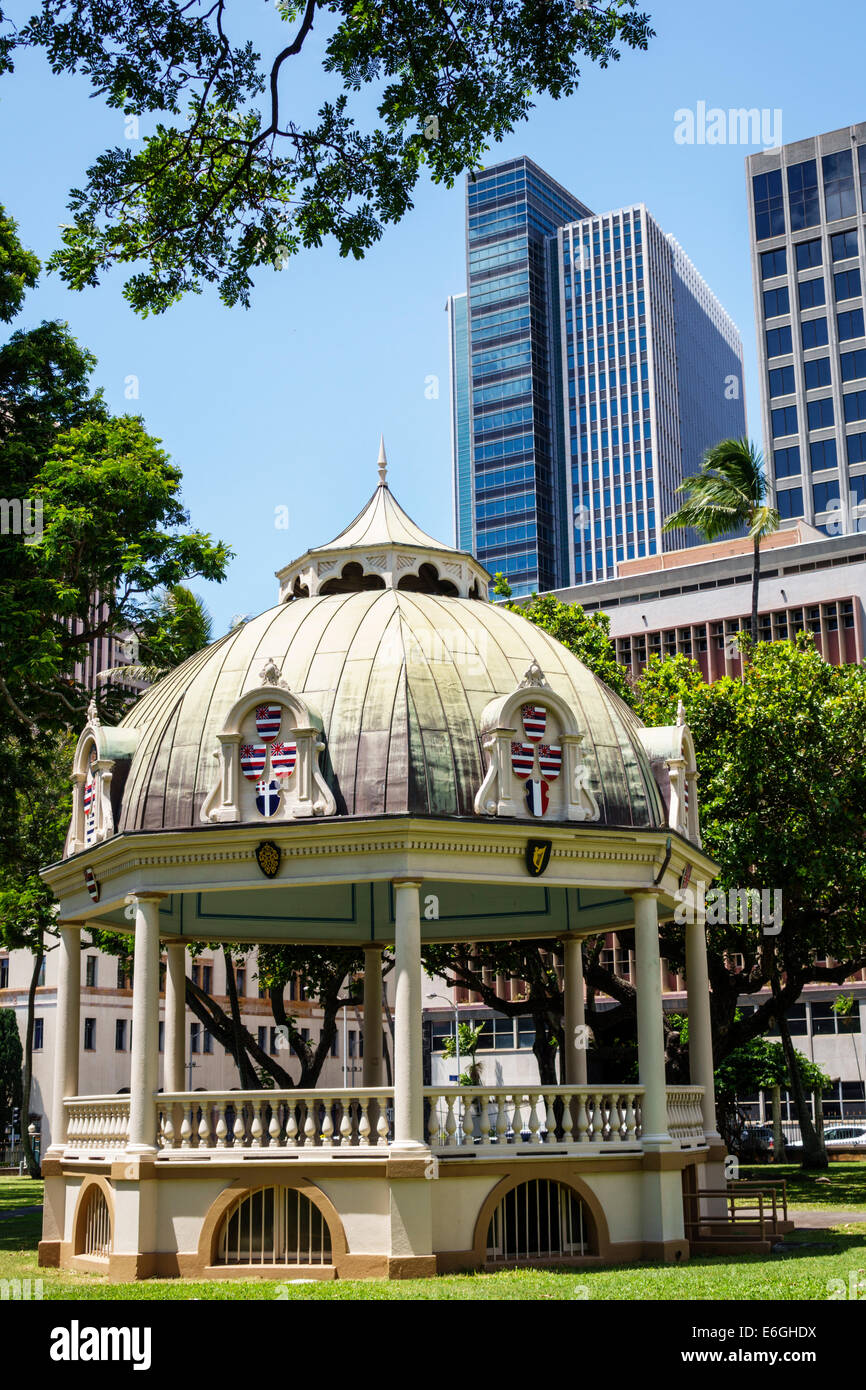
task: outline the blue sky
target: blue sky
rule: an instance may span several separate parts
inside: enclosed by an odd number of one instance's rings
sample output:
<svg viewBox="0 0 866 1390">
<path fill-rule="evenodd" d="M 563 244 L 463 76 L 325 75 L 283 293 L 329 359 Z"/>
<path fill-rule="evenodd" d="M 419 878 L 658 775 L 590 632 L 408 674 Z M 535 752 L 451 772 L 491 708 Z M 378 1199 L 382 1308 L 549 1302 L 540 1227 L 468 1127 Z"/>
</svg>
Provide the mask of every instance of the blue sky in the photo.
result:
<svg viewBox="0 0 866 1390">
<path fill-rule="evenodd" d="M 183 470 L 185 500 L 195 525 L 227 540 L 236 552 L 226 585 L 196 585 L 213 614 L 215 635 L 224 632 L 233 613 L 256 613 L 276 602 L 275 569 L 341 530 L 374 490 L 379 431 L 386 433 L 392 489 L 406 509 L 435 536 L 452 536 L 446 297 L 465 288 L 463 179 L 451 191 L 421 182 L 414 209 L 362 262 L 343 261 L 331 247 L 303 253 L 280 272 L 260 272 L 251 310 L 224 308 L 213 290 L 189 299 L 160 317 L 138 320 L 121 295 L 122 275 L 111 275 L 97 290 L 69 293 L 56 276 L 44 276 L 14 327 L 44 318 L 62 318 L 100 360 L 96 376 L 113 410 L 139 412 Z M 586 65 L 578 94 L 563 102 L 541 101 L 528 122 L 489 154 L 487 162 L 526 153 L 597 212 L 643 200 L 666 231 L 674 234 L 734 319 L 744 339 L 749 428 L 760 439 L 753 310 L 746 217 L 744 158 L 759 146 L 678 144 L 673 113 L 703 101 L 708 107 L 780 109 L 783 143 L 866 119 L 862 85 L 866 8 L 851 0 L 833 7 L 833 45 L 822 33 L 814 3 L 735 0 L 712 6 L 685 0 L 647 1 L 657 35 L 646 53 L 630 54 L 604 72 Z M 84 82 L 52 76 L 40 55 L 26 55 L 14 77 L 0 83 L 0 199 L 19 223 L 24 241 L 45 258 L 55 246 L 68 192 L 102 148 L 124 142 L 123 116 L 91 100 Z M 317 94 L 318 69 L 308 61 L 297 98 L 308 106 Z M 270 12 L 259 10 L 263 37 L 279 41 L 283 28 Z M 275 528 L 275 508 L 289 507 L 289 529 Z M 139 400 L 124 398 L 129 376 L 139 378 Z M 439 399 L 429 398 L 429 377 L 439 377 Z"/>
</svg>

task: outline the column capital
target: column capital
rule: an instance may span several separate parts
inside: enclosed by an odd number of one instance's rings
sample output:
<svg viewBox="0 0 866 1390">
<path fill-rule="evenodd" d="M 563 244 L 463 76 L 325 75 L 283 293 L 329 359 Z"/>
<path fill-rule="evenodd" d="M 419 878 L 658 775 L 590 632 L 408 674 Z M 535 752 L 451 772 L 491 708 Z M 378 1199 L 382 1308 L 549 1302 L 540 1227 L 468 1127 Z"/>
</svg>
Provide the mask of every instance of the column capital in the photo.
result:
<svg viewBox="0 0 866 1390">
<path fill-rule="evenodd" d="M 139 892 L 132 892 L 127 895 L 127 900 L 134 903 L 155 902 L 159 902 L 169 895 L 165 892 L 153 890 L 146 890 Z"/>
<path fill-rule="evenodd" d="M 416 887 L 420 888 L 423 884 L 423 879 L 419 877 L 400 877 L 391 879 L 392 886 L 397 887 Z"/>
</svg>

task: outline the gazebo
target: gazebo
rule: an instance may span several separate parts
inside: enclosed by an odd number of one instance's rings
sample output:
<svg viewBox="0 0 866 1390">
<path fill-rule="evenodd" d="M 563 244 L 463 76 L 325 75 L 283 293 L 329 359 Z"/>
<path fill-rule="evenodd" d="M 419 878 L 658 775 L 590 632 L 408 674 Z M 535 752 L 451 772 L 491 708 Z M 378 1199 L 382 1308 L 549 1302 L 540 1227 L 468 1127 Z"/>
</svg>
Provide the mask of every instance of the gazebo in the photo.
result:
<svg viewBox="0 0 866 1390">
<path fill-rule="evenodd" d="M 116 728 L 104 726 L 92 708 L 75 754 L 73 815 L 63 860 L 43 870 L 59 902 L 60 968 L 51 1145 L 47 1152 L 42 1264 L 106 1271 L 113 1280 L 153 1276 L 406 1277 L 524 1262 L 588 1264 L 646 1257 L 674 1261 L 688 1257 L 683 1194 L 720 1189 L 724 1151 L 716 1131 L 705 932 L 700 915 L 686 927 L 691 1086 L 666 1087 L 658 929 L 691 877 L 710 881 L 716 868 L 701 850 L 693 743 L 686 724 L 646 730 L 626 705 L 560 644 L 520 615 L 487 600 L 489 575 L 475 559 L 428 536 L 404 513 L 388 487 L 383 449 L 371 500 L 341 535 L 279 571 L 279 604 L 201 651 L 145 693 Z M 352 944 L 364 950 L 364 1082 L 354 1089 L 193 1092 L 185 1089 L 185 946 L 198 942 Z M 424 1087 L 422 1060 L 422 943 L 534 939 L 562 941 L 567 1045 L 556 1086 Z M 135 932 L 131 1083 L 129 1095 L 78 1095 L 80 934 L 88 924 Z M 613 1085 L 587 1081 L 581 941 L 587 935 L 633 928 L 640 1081 Z M 394 950 L 394 1086 L 382 1077 L 382 951 Z M 165 955 L 164 1090 L 158 1091 L 160 962 Z"/>
</svg>

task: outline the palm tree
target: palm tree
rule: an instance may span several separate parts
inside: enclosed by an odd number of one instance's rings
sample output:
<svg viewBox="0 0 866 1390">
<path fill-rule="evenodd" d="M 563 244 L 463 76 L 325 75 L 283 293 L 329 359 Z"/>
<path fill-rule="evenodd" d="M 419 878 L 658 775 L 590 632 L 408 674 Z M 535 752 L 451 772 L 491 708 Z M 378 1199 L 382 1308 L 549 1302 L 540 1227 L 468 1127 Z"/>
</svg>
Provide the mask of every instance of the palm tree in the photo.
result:
<svg viewBox="0 0 866 1390">
<path fill-rule="evenodd" d="M 150 611 L 145 616 L 139 633 L 141 644 L 152 659 L 149 664 L 126 664 L 98 672 L 97 682 L 128 684 L 132 682 L 154 684 L 189 657 L 208 645 L 212 639 L 212 619 L 204 603 L 184 585 L 175 585 L 160 592 Z"/>
<path fill-rule="evenodd" d="M 752 645 L 758 641 L 758 597 L 760 573 L 760 544 L 762 539 L 778 529 L 780 520 L 779 511 L 767 505 L 768 491 L 761 452 L 752 442 L 745 439 L 725 439 L 707 450 L 702 457 L 699 472 L 684 479 L 677 490 L 687 498 L 678 510 L 666 519 L 662 530 L 669 531 L 683 527 L 692 527 L 707 541 L 713 541 L 744 526 L 753 543 L 753 563 L 751 633 Z"/>
</svg>

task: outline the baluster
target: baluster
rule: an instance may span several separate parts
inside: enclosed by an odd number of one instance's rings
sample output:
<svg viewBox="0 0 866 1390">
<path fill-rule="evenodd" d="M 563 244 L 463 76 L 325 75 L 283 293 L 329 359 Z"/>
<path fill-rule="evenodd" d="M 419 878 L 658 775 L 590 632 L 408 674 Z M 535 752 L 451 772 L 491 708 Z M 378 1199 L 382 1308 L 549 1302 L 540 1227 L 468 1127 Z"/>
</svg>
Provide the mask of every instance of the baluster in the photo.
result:
<svg viewBox="0 0 866 1390">
<path fill-rule="evenodd" d="M 161 1114 L 162 1121 L 161 1146 L 165 1149 L 170 1150 L 174 1148 L 175 1135 L 172 1114 L 172 1108 L 169 1104 Z"/>
<path fill-rule="evenodd" d="M 387 1146 L 389 1142 L 389 1125 L 387 1109 L 388 1101 L 388 1096 L 382 1096 L 378 1102 L 378 1115 L 376 1128 L 378 1137 L 377 1145 Z"/>
<path fill-rule="evenodd" d="M 219 1149 L 225 1149 L 228 1145 L 228 1127 L 226 1121 L 227 1102 L 223 1101 L 218 1101 L 216 1107 L 217 1113 L 217 1117 L 215 1129 L 216 1141 L 216 1147 Z"/>
<path fill-rule="evenodd" d="M 556 1140 L 556 1117 L 554 1103 L 556 1096 L 553 1094 L 548 1094 L 546 1102 L 546 1112 L 545 1125 L 547 1133 L 547 1144 L 553 1144 Z"/>
<path fill-rule="evenodd" d="M 181 1148 L 188 1149 L 192 1147 L 192 1133 L 191 1112 L 190 1108 L 184 1105 L 183 1110 L 183 1116 L 181 1130 Z"/>
<path fill-rule="evenodd" d="M 305 1120 L 304 1125 L 305 1147 L 315 1145 L 317 1134 L 315 1115 L 316 1101 L 308 1098 L 305 1102 Z"/>
<path fill-rule="evenodd" d="M 296 1109 L 295 1103 L 290 1099 L 288 1103 L 286 1122 L 286 1144 L 290 1147 L 298 1147 L 300 1143 L 298 1124 L 295 1111 Z"/>
<path fill-rule="evenodd" d="M 491 1130 L 490 1112 L 489 1107 L 493 1100 L 493 1096 L 485 1094 L 480 1097 L 479 1106 L 478 1128 L 481 1145 L 484 1146 L 488 1144 Z"/>
<path fill-rule="evenodd" d="M 643 1097 L 641 1093 L 636 1096 L 636 1137 L 642 1138 L 643 1127 L 642 1122 L 642 1113 Z"/>
<path fill-rule="evenodd" d="M 201 1104 L 201 1114 L 198 1127 L 199 1144 L 198 1148 L 206 1148 L 210 1147 L 210 1109 L 204 1099 Z"/>
<path fill-rule="evenodd" d="M 339 1127 L 340 1139 L 340 1147 L 346 1147 L 351 1146 L 353 1137 L 352 1097 L 340 1097 L 341 1115 Z"/>
<path fill-rule="evenodd" d="M 282 1126 L 280 1116 L 280 1102 L 274 1099 L 271 1104 L 271 1116 L 268 1127 L 269 1138 L 271 1147 L 280 1147 Z"/>
<path fill-rule="evenodd" d="M 603 1114 L 601 1111 L 601 1103 L 602 1097 L 597 1093 L 591 1093 L 592 1111 L 590 1142 L 598 1143 L 603 1135 Z"/>
<path fill-rule="evenodd" d="M 371 1126 L 369 1115 L 370 1098 L 361 1095 L 357 1100 L 358 1108 L 356 1112 L 357 1145 L 367 1147 L 370 1143 Z"/>
<path fill-rule="evenodd" d="M 321 1146 L 325 1148 L 330 1148 L 334 1147 L 333 1134 L 334 1136 L 334 1127 L 332 1115 L 332 1107 L 330 1101 L 325 1101 L 321 1129 Z"/>
<path fill-rule="evenodd" d="M 506 1097 L 506 1093 L 497 1093 L 495 1099 L 497 1108 L 495 1132 L 498 1143 L 503 1144 L 507 1144 L 508 1119 L 507 1112 Z"/>
<path fill-rule="evenodd" d="M 451 1091 L 445 1094 L 446 1106 L 445 1132 L 444 1147 L 454 1146 L 454 1137 L 457 1130 L 457 1122 L 455 1116 L 455 1102 L 457 1098 Z"/>
<path fill-rule="evenodd" d="M 233 1147 L 240 1148 L 244 1147 L 245 1137 L 245 1120 L 244 1107 L 242 1102 L 235 1103 L 235 1116 L 233 1124 L 233 1136 L 234 1140 Z"/>
<path fill-rule="evenodd" d="M 252 1116 L 250 1130 L 250 1147 L 254 1149 L 258 1149 L 262 1148 L 263 1125 L 262 1122 L 262 1105 L 259 1101 L 254 1101 L 251 1106 Z"/>
<path fill-rule="evenodd" d="M 438 1146 L 440 1142 L 440 1134 L 439 1105 L 441 1098 L 438 1094 L 429 1097 L 429 1111 L 427 1125 L 428 1144 L 432 1148 Z"/>
<path fill-rule="evenodd" d="M 541 1126 L 541 1122 L 538 1113 L 538 1109 L 539 1105 L 543 1104 L 544 1098 L 540 1092 L 537 1096 L 529 1096 L 530 1108 L 529 1126 L 530 1132 L 530 1143 L 535 1144 L 541 1142 L 539 1137 Z"/>
<path fill-rule="evenodd" d="M 569 1091 L 562 1094 L 562 1115 L 563 1143 L 570 1144 L 574 1142 L 574 1123 L 571 1108 L 572 1095 Z"/>
<path fill-rule="evenodd" d="M 520 1144 L 522 1141 L 522 1109 L 523 1097 L 517 1093 L 512 1093 L 513 1110 L 512 1119 L 511 1123 L 513 1144 Z"/>
<path fill-rule="evenodd" d="M 637 1117 L 635 1102 L 636 1098 L 634 1092 L 628 1092 L 625 1097 L 626 1112 L 625 1115 L 625 1141 L 632 1144 L 636 1139 Z"/>
<path fill-rule="evenodd" d="M 463 1101 L 463 1114 L 461 1128 L 465 1141 L 469 1145 L 473 1144 L 474 1139 L 475 1120 L 474 1109 L 474 1100 L 472 1096 L 464 1096 Z"/>
</svg>

